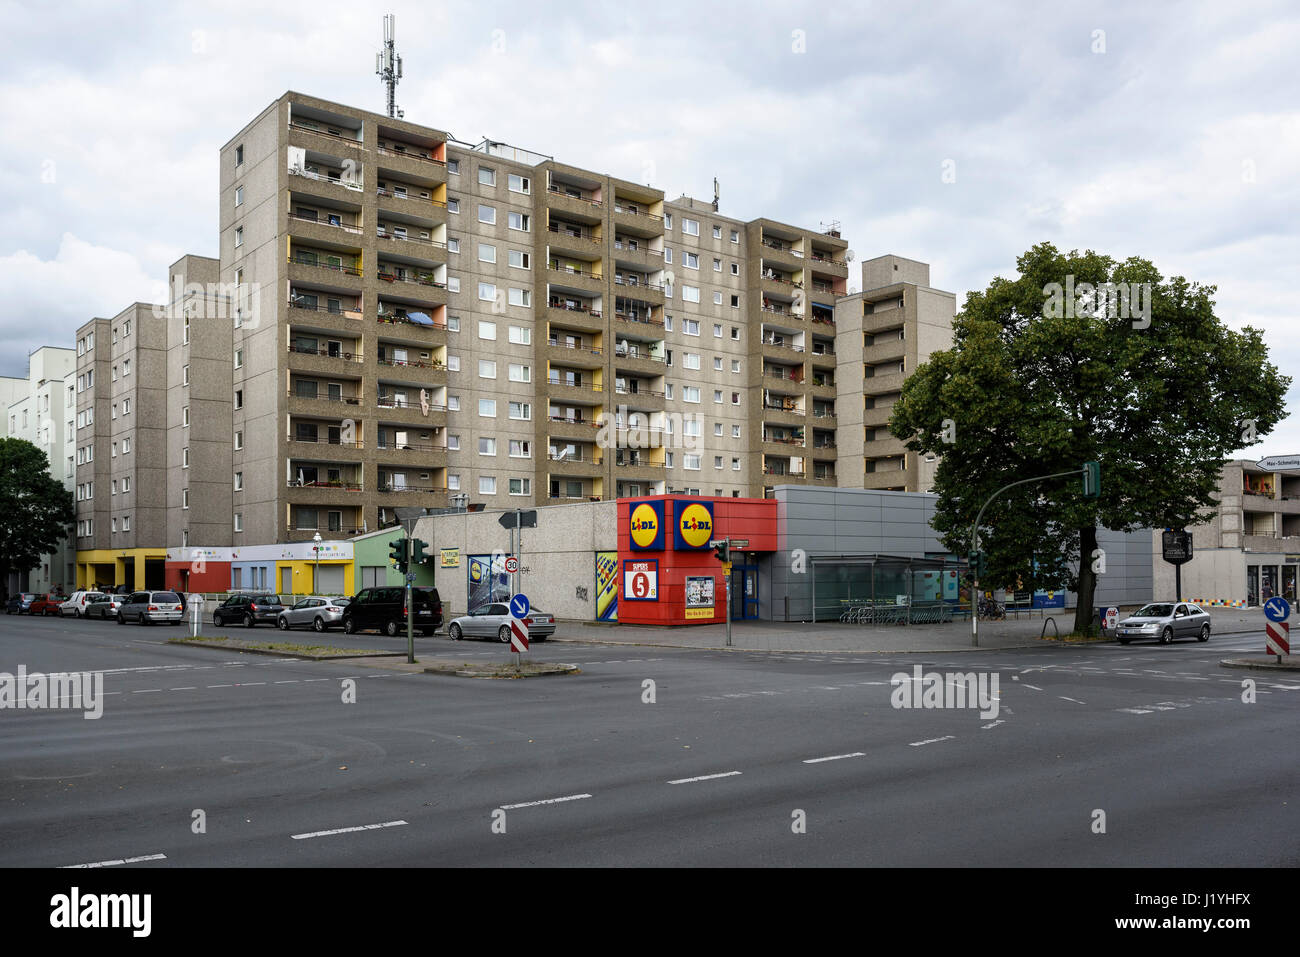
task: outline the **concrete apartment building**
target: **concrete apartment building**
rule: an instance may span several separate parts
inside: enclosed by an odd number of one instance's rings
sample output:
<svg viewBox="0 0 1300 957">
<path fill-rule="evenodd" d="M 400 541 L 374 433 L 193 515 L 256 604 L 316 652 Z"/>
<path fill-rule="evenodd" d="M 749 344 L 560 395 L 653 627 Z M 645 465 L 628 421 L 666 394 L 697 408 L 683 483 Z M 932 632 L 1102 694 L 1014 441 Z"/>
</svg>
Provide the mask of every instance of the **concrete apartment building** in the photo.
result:
<svg viewBox="0 0 1300 957">
<path fill-rule="evenodd" d="M 291 92 L 275 101 L 221 149 L 221 283 L 237 288 L 233 335 L 232 467 L 243 485 L 232 493 L 232 544 L 254 532 L 257 541 L 349 536 L 391 522 L 394 506 L 444 506 L 460 500 L 497 507 L 677 491 L 696 494 L 761 495 L 776 482 L 835 485 L 834 299 L 845 294 L 847 244 L 842 238 L 760 219 L 743 223 L 688 197 L 666 202 L 662 192 L 489 140 L 470 146 L 433 129 Z"/>
<path fill-rule="evenodd" d="M 929 264 L 888 255 L 862 263 L 862 292 L 836 301 L 835 313 L 837 374 L 841 383 L 838 432 L 840 484 L 846 487 L 901 491 L 931 491 L 937 459 L 911 453 L 887 429 L 893 405 L 901 395 L 902 383 L 932 352 L 952 348 L 952 320 L 956 311 L 956 294 L 931 288 Z"/>
<path fill-rule="evenodd" d="M 1262 470 L 1254 459 L 1228 461 L 1222 469 L 1216 510 L 1207 510 L 1207 521 L 1189 528 L 1193 542 L 1193 559 L 1182 566 L 1182 598 L 1213 604 L 1239 604 L 1254 608 L 1271 597 L 1279 595 L 1293 602 L 1297 595 L 1297 577 L 1300 572 L 1300 473 Z M 1175 568 L 1161 558 L 1161 530 L 1153 531 L 1154 595 L 1171 600 L 1175 592 Z"/>
<path fill-rule="evenodd" d="M 74 396 L 76 353 L 70 348 L 42 346 L 28 356 L 28 377 L 5 377 L 0 380 L 0 400 L 5 400 L 7 413 L 7 437 L 30 441 L 47 455 L 51 475 L 71 491 L 76 481 L 72 466 L 77 426 L 82 424 L 76 414 Z M 47 592 L 61 584 L 67 592 L 73 590 L 75 544 L 70 540 L 51 554 L 43 556 L 39 565 L 27 573 L 10 572 L 10 580 L 5 584 L 10 594 L 21 591 Z"/>
</svg>

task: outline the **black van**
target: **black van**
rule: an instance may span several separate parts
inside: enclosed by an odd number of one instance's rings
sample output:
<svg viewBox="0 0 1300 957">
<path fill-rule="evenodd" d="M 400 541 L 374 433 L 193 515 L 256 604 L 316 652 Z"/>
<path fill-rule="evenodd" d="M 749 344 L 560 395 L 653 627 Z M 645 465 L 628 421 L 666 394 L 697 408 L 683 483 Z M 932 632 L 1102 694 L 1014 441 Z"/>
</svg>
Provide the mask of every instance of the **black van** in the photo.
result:
<svg viewBox="0 0 1300 957">
<path fill-rule="evenodd" d="M 343 611 L 342 628 L 347 635 L 369 629 L 380 630 L 393 637 L 405 633 L 407 617 L 404 586 L 366 588 L 359 592 Z M 420 586 L 411 588 L 414 605 L 413 629 L 424 636 L 431 636 L 443 622 L 443 609 L 437 589 L 430 586 Z"/>
</svg>

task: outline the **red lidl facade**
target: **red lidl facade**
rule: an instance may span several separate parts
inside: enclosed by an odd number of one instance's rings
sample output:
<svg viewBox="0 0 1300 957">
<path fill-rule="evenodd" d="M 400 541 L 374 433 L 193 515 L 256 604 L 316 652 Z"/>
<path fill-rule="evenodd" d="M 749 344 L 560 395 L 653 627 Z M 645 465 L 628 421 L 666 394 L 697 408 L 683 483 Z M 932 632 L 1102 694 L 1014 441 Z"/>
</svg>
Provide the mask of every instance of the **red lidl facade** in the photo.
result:
<svg viewBox="0 0 1300 957">
<path fill-rule="evenodd" d="M 720 623 L 726 620 L 726 584 L 723 569 L 708 542 L 723 538 L 749 540 L 742 550 L 733 548 L 733 563 L 738 566 L 761 553 L 775 552 L 777 545 L 777 503 L 774 499 L 682 497 L 668 495 L 618 500 L 619 622 L 662 625 Z"/>
</svg>

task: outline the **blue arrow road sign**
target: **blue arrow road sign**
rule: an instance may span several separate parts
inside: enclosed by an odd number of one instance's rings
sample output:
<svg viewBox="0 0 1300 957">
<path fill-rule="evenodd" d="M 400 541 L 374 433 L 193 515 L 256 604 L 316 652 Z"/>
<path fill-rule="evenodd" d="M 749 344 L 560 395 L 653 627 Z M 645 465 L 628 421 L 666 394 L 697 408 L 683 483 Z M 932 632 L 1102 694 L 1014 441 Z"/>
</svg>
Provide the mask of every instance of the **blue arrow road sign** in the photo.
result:
<svg viewBox="0 0 1300 957">
<path fill-rule="evenodd" d="M 1282 622 L 1288 619 L 1291 611 L 1289 602 L 1285 598 L 1279 597 L 1274 597 L 1267 600 L 1264 605 L 1264 613 L 1269 620 L 1276 622 Z"/>
<path fill-rule="evenodd" d="M 526 595 L 520 593 L 513 596 L 510 603 L 511 612 L 513 617 L 521 619 L 526 617 L 530 609 L 530 602 Z"/>
</svg>

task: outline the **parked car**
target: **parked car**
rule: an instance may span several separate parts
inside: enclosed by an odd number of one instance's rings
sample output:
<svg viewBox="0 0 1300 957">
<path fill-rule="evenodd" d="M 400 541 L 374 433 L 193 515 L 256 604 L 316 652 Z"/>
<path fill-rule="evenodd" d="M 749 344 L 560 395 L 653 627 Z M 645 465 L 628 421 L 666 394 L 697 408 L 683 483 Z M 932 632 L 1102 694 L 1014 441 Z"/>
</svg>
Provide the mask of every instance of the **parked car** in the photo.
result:
<svg viewBox="0 0 1300 957">
<path fill-rule="evenodd" d="M 232 595 L 213 611 L 213 620 L 215 625 L 222 626 L 228 623 L 241 623 L 246 627 L 251 628 L 258 624 L 277 624 L 279 615 L 286 609 L 278 595 L 266 593 L 247 593 Z"/>
<path fill-rule="evenodd" d="M 343 631 L 348 634 L 370 629 L 380 630 L 392 637 L 405 633 L 407 620 L 404 586 L 366 588 L 359 592 L 344 609 L 342 620 Z M 442 604 L 437 589 L 430 586 L 413 587 L 413 629 L 425 636 L 431 636 L 443 622 Z"/>
<path fill-rule="evenodd" d="M 21 593 L 10 597 L 7 602 L 6 607 L 6 614 L 21 614 L 29 612 L 32 604 L 42 596 L 34 593 Z"/>
<path fill-rule="evenodd" d="M 1167 645 L 1176 638 L 1195 638 L 1202 642 L 1208 641 L 1211 633 L 1211 620 L 1209 614 L 1195 604 L 1184 602 L 1159 602 L 1145 605 L 1117 624 L 1117 639 L 1121 645 L 1140 638 L 1154 638 Z"/>
<path fill-rule="evenodd" d="M 491 603 L 453 620 L 449 626 L 449 635 L 454 641 L 464 637 L 494 637 L 503 643 L 509 643 L 511 634 L 511 613 L 508 605 L 504 603 Z M 533 607 L 523 621 L 529 627 L 529 641 L 542 641 L 555 633 L 555 621 L 553 616 Z"/>
<path fill-rule="evenodd" d="M 182 613 L 179 595 L 170 591 L 139 591 L 127 596 L 118 609 L 116 620 L 121 625 L 132 619 L 142 625 L 163 622 L 171 624 L 179 624 L 182 619 Z"/>
<path fill-rule="evenodd" d="M 68 596 L 55 593 L 49 593 L 44 595 L 38 595 L 29 607 L 29 613 L 33 615 L 41 615 L 42 617 L 50 615 L 61 615 L 61 606 Z"/>
<path fill-rule="evenodd" d="M 348 598 L 333 598 L 317 596 L 309 596 L 298 601 L 290 608 L 286 607 L 278 616 L 277 625 L 281 630 L 290 630 L 296 627 L 310 627 L 319 633 L 341 625 L 345 608 L 352 601 Z"/>
<path fill-rule="evenodd" d="M 66 601 L 60 605 L 60 614 L 65 616 L 71 614 L 77 617 L 83 617 L 87 606 L 103 594 L 97 591 L 77 591 Z"/>
<path fill-rule="evenodd" d="M 101 595 L 87 605 L 84 614 L 87 619 L 115 619 L 125 597 L 106 593 Z"/>
</svg>

